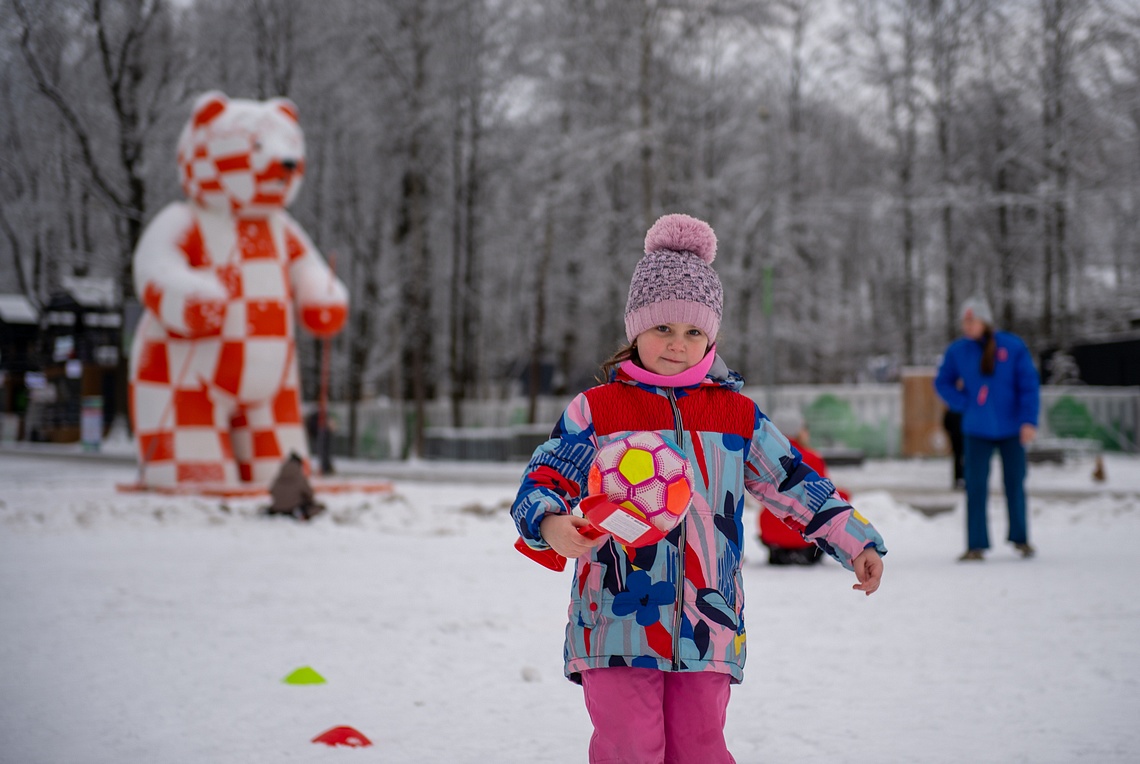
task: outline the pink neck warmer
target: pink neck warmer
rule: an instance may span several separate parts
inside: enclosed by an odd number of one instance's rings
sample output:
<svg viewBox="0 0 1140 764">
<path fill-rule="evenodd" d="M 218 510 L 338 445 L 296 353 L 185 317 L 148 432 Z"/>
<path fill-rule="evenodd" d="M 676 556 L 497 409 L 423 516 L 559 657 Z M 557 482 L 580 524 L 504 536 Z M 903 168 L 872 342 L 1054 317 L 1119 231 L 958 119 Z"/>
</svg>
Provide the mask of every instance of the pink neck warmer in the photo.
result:
<svg viewBox="0 0 1140 764">
<path fill-rule="evenodd" d="M 674 375 L 662 375 L 654 373 L 636 364 L 631 360 L 624 361 L 619 368 L 636 381 L 662 387 L 685 387 L 699 384 L 706 376 L 716 358 L 716 345 L 714 344 L 697 364 L 684 371 Z"/>
</svg>

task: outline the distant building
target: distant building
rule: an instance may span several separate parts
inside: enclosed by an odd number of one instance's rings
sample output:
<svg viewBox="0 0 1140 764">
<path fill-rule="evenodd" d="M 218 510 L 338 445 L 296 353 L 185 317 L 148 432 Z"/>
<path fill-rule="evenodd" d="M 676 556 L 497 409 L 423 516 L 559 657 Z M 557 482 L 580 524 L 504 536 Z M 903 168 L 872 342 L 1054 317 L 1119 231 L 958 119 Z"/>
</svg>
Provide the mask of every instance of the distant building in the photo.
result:
<svg viewBox="0 0 1140 764">
<path fill-rule="evenodd" d="M 117 412 L 115 408 L 117 371 L 122 347 L 122 329 L 118 293 L 112 278 L 64 277 L 61 290 L 52 294 L 41 310 L 36 354 L 39 376 L 33 378 L 23 430 L 24 439 L 60 442 L 74 442 L 80 439 L 80 419 L 84 399 L 102 401 L 104 430 L 108 429 Z"/>
<path fill-rule="evenodd" d="M 1071 352 L 1079 368 L 1082 381 L 1092 385 L 1140 386 L 1140 330 L 1128 336 L 1122 335 L 1115 338 L 1075 345 Z"/>
<path fill-rule="evenodd" d="M 1089 337 L 1075 340 L 1064 355 L 1056 350 L 1047 352 L 1042 359 L 1042 368 L 1046 370 L 1067 366 L 1073 367 L 1067 376 L 1077 378 L 1056 380 L 1060 382 L 1074 382 L 1102 386 L 1140 386 L 1140 327 L 1138 330 L 1097 337 Z"/>
<path fill-rule="evenodd" d="M 25 376 L 38 370 L 37 346 L 39 335 L 40 312 L 36 306 L 22 294 L 0 294 L 0 441 L 18 440 L 24 438 L 23 423 L 30 399 L 30 394 Z"/>
</svg>

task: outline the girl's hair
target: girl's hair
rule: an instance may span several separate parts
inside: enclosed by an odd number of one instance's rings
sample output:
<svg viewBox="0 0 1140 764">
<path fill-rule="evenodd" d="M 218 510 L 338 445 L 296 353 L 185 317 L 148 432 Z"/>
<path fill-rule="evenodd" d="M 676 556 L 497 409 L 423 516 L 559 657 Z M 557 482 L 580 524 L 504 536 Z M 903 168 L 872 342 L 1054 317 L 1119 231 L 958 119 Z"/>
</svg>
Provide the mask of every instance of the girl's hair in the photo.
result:
<svg viewBox="0 0 1140 764">
<path fill-rule="evenodd" d="M 611 375 L 615 368 L 628 360 L 632 360 L 637 363 L 641 363 L 638 355 L 637 348 L 635 343 L 630 342 L 623 345 L 601 365 L 601 377 L 597 379 L 600 383 L 604 383 L 608 382 Z"/>
<path fill-rule="evenodd" d="M 982 338 L 984 347 L 980 365 L 980 371 L 983 376 L 989 376 L 993 374 L 995 366 L 996 352 L 996 340 L 993 328 L 989 324 L 985 324 L 985 328 Z"/>
</svg>

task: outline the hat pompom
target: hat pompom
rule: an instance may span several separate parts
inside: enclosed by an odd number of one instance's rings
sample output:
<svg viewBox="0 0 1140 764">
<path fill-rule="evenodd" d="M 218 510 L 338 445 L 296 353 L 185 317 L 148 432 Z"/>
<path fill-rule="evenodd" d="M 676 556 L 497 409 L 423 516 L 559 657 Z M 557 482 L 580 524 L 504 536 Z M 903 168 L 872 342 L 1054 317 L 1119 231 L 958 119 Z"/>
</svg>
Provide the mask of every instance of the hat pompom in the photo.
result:
<svg viewBox="0 0 1140 764">
<path fill-rule="evenodd" d="M 682 251 L 691 252 L 707 264 L 711 264 L 715 258 L 717 241 L 712 228 L 705 222 L 684 214 L 669 214 L 658 219 L 648 231 L 645 240 L 645 254 L 661 250 Z"/>
</svg>

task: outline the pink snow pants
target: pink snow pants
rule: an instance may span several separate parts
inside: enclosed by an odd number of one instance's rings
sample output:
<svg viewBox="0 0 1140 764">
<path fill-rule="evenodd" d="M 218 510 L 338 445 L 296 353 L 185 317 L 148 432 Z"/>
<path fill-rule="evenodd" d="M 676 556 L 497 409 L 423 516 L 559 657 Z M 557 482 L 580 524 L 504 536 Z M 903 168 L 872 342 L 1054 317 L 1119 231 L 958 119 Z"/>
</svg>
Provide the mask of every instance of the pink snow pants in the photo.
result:
<svg viewBox="0 0 1140 764">
<path fill-rule="evenodd" d="M 589 762 L 595 764 L 736 764 L 727 749 L 723 733 L 730 692 L 730 676 L 709 672 L 690 673 L 641 668 L 612 667 L 583 671 L 582 678 L 586 707 L 594 726 L 589 748 Z"/>
</svg>

